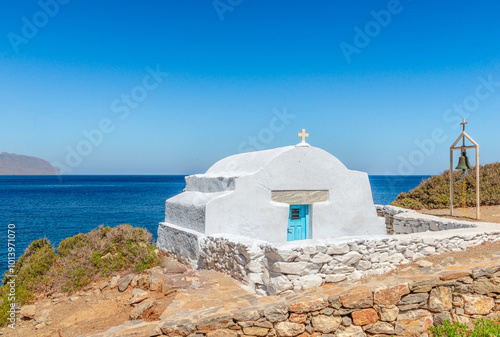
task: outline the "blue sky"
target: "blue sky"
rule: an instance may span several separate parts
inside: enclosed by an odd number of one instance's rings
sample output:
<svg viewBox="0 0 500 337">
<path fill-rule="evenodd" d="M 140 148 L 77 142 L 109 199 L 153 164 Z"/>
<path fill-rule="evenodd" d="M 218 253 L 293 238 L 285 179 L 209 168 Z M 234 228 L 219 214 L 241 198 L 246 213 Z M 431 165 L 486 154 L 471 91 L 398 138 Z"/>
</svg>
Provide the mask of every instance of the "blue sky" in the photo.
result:
<svg viewBox="0 0 500 337">
<path fill-rule="evenodd" d="M 481 145 L 481 163 L 499 161 L 500 89 L 500 31 L 497 20 L 500 4 L 493 1 L 455 1 L 451 3 L 419 0 L 383 1 L 268 1 L 252 0 L 180 1 L 109 1 L 9 1 L 3 6 L 0 18 L 0 151 L 37 156 L 58 164 L 68 174 L 186 174 L 203 172 L 217 160 L 235 153 L 296 144 L 300 139 L 295 135 L 304 127 L 310 135 L 307 142 L 331 152 L 350 168 L 374 174 L 438 174 L 449 166 L 448 148 L 462 130 L 458 124 L 463 116 L 468 120 L 467 132 Z"/>
</svg>

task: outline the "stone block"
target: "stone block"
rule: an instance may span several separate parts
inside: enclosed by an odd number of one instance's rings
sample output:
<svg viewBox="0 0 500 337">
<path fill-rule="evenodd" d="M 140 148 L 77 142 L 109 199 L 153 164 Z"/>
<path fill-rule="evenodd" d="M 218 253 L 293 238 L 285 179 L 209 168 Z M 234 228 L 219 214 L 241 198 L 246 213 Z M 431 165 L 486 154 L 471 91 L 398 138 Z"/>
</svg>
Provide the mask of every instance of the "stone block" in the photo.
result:
<svg viewBox="0 0 500 337">
<path fill-rule="evenodd" d="M 219 330 L 212 331 L 207 333 L 206 336 L 207 337 L 238 337 L 238 334 L 234 331 L 227 329 L 217 329 Z M 203 336 L 202 334 L 201 336 Z"/>
<path fill-rule="evenodd" d="M 296 336 L 304 332 L 305 330 L 305 326 L 304 324 L 289 322 L 280 322 L 276 324 L 275 325 L 275 329 L 278 336 L 291 337 Z"/>
<path fill-rule="evenodd" d="M 354 324 L 359 326 L 363 326 L 368 324 L 372 324 L 376 323 L 379 319 L 377 312 L 373 309 L 371 308 L 367 308 L 369 309 L 365 309 L 358 311 L 356 311 L 351 314 L 353 321 Z"/>
<path fill-rule="evenodd" d="M 187 320 L 181 321 L 175 321 L 164 321 L 163 325 L 161 325 L 160 329 L 163 334 L 170 336 L 186 336 L 195 332 L 196 326 L 193 322 Z"/>
<path fill-rule="evenodd" d="M 433 314 L 434 325 L 442 324 L 445 320 L 452 320 L 452 317 L 450 313 L 448 312 L 441 312 L 443 313 L 439 313 Z"/>
<path fill-rule="evenodd" d="M 260 319 L 260 315 L 258 310 L 256 309 L 251 308 L 249 309 L 243 309 L 233 312 L 233 316 L 234 320 L 239 321 L 256 321 Z"/>
<path fill-rule="evenodd" d="M 243 332 L 245 335 L 254 336 L 267 336 L 269 330 L 268 328 L 256 327 L 245 327 L 244 329 L 243 327 Z"/>
<path fill-rule="evenodd" d="M 342 319 L 340 316 L 336 316 L 316 315 L 318 316 L 313 316 L 311 320 L 312 321 L 312 325 L 316 331 L 318 331 L 322 333 L 328 333 L 333 332 L 337 330 L 341 323 Z"/>
<path fill-rule="evenodd" d="M 395 333 L 395 329 L 393 325 L 389 323 L 385 322 L 377 322 L 370 327 L 365 331 L 374 334 L 392 335 Z"/>
<path fill-rule="evenodd" d="M 397 306 L 393 305 L 391 306 L 379 307 L 378 309 L 380 316 L 380 320 L 382 321 L 391 322 L 396 321 L 397 318 L 399 313 L 399 309 Z"/>
<path fill-rule="evenodd" d="M 479 277 L 488 275 L 492 274 L 496 272 L 500 269 L 500 266 L 492 266 L 490 267 L 478 267 L 472 268 L 472 277 L 475 279 Z"/>
<path fill-rule="evenodd" d="M 326 253 L 330 255 L 341 255 L 345 254 L 349 252 L 349 248 L 348 244 L 344 243 L 342 244 L 340 244 L 328 247 L 327 251 Z"/>
<path fill-rule="evenodd" d="M 364 286 L 358 286 L 341 295 L 340 299 L 344 307 L 349 308 L 367 308 L 372 306 L 374 302 L 373 299 L 373 295 L 370 289 Z"/>
<path fill-rule="evenodd" d="M 420 309 L 421 310 L 410 311 L 403 313 L 398 316 L 395 328 L 395 332 L 397 335 L 408 336 L 419 336 L 427 332 L 429 328 L 433 327 L 433 318 L 430 312 Z"/>
<path fill-rule="evenodd" d="M 129 273 L 131 274 L 128 274 L 118 281 L 118 290 L 121 292 L 125 291 L 127 289 L 135 275 L 134 273 Z"/>
<path fill-rule="evenodd" d="M 404 305 L 409 304 L 422 303 L 426 302 L 429 298 L 429 294 L 425 293 L 417 293 L 415 294 L 410 294 L 403 297 L 401 299 L 398 303 L 398 305 Z"/>
<path fill-rule="evenodd" d="M 289 319 L 290 322 L 297 323 L 306 323 L 306 322 L 308 315 L 306 314 L 291 313 Z"/>
<path fill-rule="evenodd" d="M 323 282 L 323 278 L 321 276 L 317 275 L 307 275 L 299 278 L 298 281 L 302 289 L 306 289 L 313 288 L 321 286 Z"/>
<path fill-rule="evenodd" d="M 321 310 L 328 306 L 328 301 L 322 297 L 314 296 L 305 296 L 307 297 L 302 297 L 298 300 L 296 300 L 290 304 L 290 311 L 297 313 L 304 313 Z"/>
<path fill-rule="evenodd" d="M 348 327 L 342 331 L 337 331 L 335 335 L 335 337 L 366 337 L 366 335 L 361 327 L 352 325 Z"/>
<path fill-rule="evenodd" d="M 277 295 L 285 291 L 293 289 L 293 285 L 290 281 L 286 276 L 281 275 L 279 276 L 273 276 L 269 279 L 268 288 L 270 294 L 273 295 Z"/>
<path fill-rule="evenodd" d="M 464 300 L 464 310 L 466 314 L 473 315 L 485 315 L 489 313 L 493 308 L 495 304 L 494 299 L 486 296 L 478 295 L 470 295 L 462 294 L 460 295 Z"/>
<path fill-rule="evenodd" d="M 274 323 L 275 322 L 285 321 L 288 317 L 289 313 L 289 308 L 287 305 L 283 304 L 277 304 L 266 307 L 264 310 L 264 315 L 269 321 Z"/>
<path fill-rule="evenodd" d="M 429 299 L 429 303 L 428 307 L 430 311 L 437 312 L 446 312 L 450 311 L 453 307 L 452 302 L 452 291 L 450 287 L 438 287 L 433 289 L 430 293 Z"/>
<path fill-rule="evenodd" d="M 316 264 L 323 264 L 332 261 L 333 257 L 330 255 L 323 253 L 317 253 L 310 261 Z"/>
<path fill-rule="evenodd" d="M 206 317 L 196 323 L 196 330 L 202 333 L 206 333 L 213 330 L 222 329 L 226 328 L 230 325 L 234 324 L 233 318 L 231 316 L 224 314 L 217 314 L 212 316 Z"/>
<path fill-rule="evenodd" d="M 328 283 L 335 283 L 343 281 L 347 279 L 347 277 L 343 274 L 338 274 L 334 275 L 327 275 L 325 278 L 325 282 Z"/>
<path fill-rule="evenodd" d="M 274 263 L 273 267 L 273 271 L 277 273 L 287 274 L 300 275 L 305 275 L 314 274 L 318 272 L 320 268 L 320 266 L 316 264 L 304 261 L 298 262 L 278 262 Z"/>
<path fill-rule="evenodd" d="M 362 271 L 370 269 L 372 265 L 371 262 L 363 260 L 360 260 L 356 266 L 357 269 Z"/>
<path fill-rule="evenodd" d="M 363 256 L 359 253 L 355 251 L 351 251 L 343 256 L 342 261 L 345 265 L 350 266 L 354 265 L 355 264 L 362 259 Z"/>
<path fill-rule="evenodd" d="M 390 285 L 380 287 L 376 288 L 373 295 L 374 297 L 374 303 L 376 304 L 385 306 L 390 305 L 394 305 L 398 303 L 403 295 L 409 294 L 410 290 L 407 282 L 401 282 L 403 283 L 398 283 Z"/>
<path fill-rule="evenodd" d="M 500 293 L 500 284 L 494 284 L 491 279 L 484 278 L 481 278 L 474 280 L 472 284 L 472 287 L 475 293 L 482 295 L 490 293 Z"/>
</svg>

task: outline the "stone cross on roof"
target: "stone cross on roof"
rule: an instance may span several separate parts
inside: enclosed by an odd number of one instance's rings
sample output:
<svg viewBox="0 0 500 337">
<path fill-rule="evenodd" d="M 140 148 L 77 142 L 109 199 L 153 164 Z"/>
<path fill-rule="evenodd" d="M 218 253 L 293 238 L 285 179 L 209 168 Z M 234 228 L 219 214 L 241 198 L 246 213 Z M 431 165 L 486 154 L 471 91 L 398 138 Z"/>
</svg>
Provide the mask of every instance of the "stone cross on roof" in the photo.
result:
<svg viewBox="0 0 500 337">
<path fill-rule="evenodd" d="M 305 132 L 305 128 L 304 130 L 303 128 L 301 133 L 298 133 L 298 137 L 301 137 L 301 140 L 304 144 L 305 142 L 305 138 L 310 136 L 309 135 L 309 134 Z"/>
</svg>

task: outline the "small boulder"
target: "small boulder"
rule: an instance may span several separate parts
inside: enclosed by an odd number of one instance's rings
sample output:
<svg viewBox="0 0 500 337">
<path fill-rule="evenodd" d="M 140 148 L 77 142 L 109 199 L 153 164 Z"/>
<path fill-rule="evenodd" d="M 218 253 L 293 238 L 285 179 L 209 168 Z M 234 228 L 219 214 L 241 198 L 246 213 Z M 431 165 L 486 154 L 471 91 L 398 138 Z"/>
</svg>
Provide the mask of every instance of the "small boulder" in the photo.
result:
<svg viewBox="0 0 500 337">
<path fill-rule="evenodd" d="M 118 286 L 118 281 L 120 280 L 120 276 L 116 276 L 112 278 L 110 282 L 110 288 L 113 289 Z"/>
<path fill-rule="evenodd" d="M 135 275 L 134 273 L 129 273 L 131 274 L 127 274 L 126 276 L 119 280 L 118 285 L 118 290 L 121 292 L 125 291 L 128 287 Z"/>
<path fill-rule="evenodd" d="M 137 283 L 137 287 L 138 287 L 144 290 L 149 290 L 150 283 L 150 279 L 148 274 L 142 274 L 140 278 L 138 279 Z"/>
<path fill-rule="evenodd" d="M 148 299 L 148 292 L 138 288 L 135 288 L 133 291 L 133 295 L 129 302 L 130 305 L 138 303 L 144 301 L 147 297 Z"/>
<path fill-rule="evenodd" d="M 154 267 L 149 270 L 149 276 L 150 282 L 149 287 L 151 291 L 155 291 L 159 289 L 161 287 L 161 283 L 162 279 L 164 276 L 163 270 L 161 267 L 157 266 L 158 267 Z"/>
<path fill-rule="evenodd" d="M 136 305 L 129 315 L 129 319 L 131 320 L 135 320 L 139 318 L 144 312 L 146 310 L 150 308 L 153 304 L 154 303 L 150 301 L 146 301 Z"/>
<path fill-rule="evenodd" d="M 34 318 L 37 323 L 43 323 L 47 324 L 47 323 L 49 320 L 49 315 L 52 310 L 53 309 L 44 309 L 34 315 Z"/>
<path fill-rule="evenodd" d="M 27 320 L 29 319 L 33 319 L 36 313 L 36 306 L 34 305 L 23 305 L 20 310 L 20 314 L 22 317 L 22 318 Z"/>
<path fill-rule="evenodd" d="M 187 267 L 181 263 L 177 261 L 173 261 L 169 260 L 171 261 L 166 261 L 162 263 L 162 265 L 165 269 L 165 273 L 170 274 L 181 274 L 187 272 Z"/>
<path fill-rule="evenodd" d="M 141 274 L 136 274 L 138 275 L 135 275 L 133 279 L 131 281 L 130 286 L 133 288 L 137 288 L 138 286 L 138 282 L 142 276 Z"/>
<path fill-rule="evenodd" d="M 60 298 L 65 296 L 67 294 L 63 293 L 55 293 L 57 294 L 53 294 L 52 297 L 54 299 Z"/>
<path fill-rule="evenodd" d="M 177 289 L 169 284 L 168 280 L 163 280 L 161 288 L 161 291 L 164 296 L 167 296 L 171 294 L 176 291 L 177 291 Z"/>
</svg>

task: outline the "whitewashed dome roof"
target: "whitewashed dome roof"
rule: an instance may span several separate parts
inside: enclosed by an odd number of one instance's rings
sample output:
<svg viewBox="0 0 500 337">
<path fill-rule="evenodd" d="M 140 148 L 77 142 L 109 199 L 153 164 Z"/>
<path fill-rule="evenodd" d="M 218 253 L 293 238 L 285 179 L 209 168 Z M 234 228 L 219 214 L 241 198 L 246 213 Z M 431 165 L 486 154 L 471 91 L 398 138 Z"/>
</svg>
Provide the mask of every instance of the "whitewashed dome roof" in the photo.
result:
<svg viewBox="0 0 500 337">
<path fill-rule="evenodd" d="M 271 162 L 279 157 L 281 157 L 288 152 L 295 150 L 302 151 L 304 150 L 314 152 L 321 157 L 340 169 L 347 169 L 336 157 L 325 151 L 316 147 L 290 146 L 289 146 L 267 150 L 244 153 L 233 155 L 220 160 L 211 166 L 204 175 L 206 177 L 235 177 L 257 173 L 263 169 L 270 166 Z"/>
</svg>

